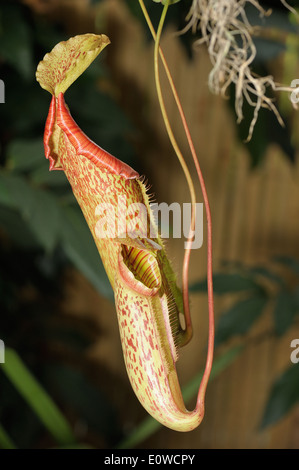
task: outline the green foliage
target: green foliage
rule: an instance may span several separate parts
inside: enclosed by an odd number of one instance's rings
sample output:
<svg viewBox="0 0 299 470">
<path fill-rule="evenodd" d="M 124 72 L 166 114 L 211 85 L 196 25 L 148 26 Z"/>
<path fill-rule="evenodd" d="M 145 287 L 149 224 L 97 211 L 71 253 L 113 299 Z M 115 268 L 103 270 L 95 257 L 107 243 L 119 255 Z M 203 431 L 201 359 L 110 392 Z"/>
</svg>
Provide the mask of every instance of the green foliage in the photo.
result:
<svg viewBox="0 0 299 470">
<path fill-rule="evenodd" d="M 33 58 L 30 27 L 28 23 L 24 21 L 22 14 L 22 10 L 14 5 L 11 7 L 3 5 L 1 9 L 0 24 L 1 37 L 0 46 L 0 56 L 13 68 L 17 71 L 24 80 L 28 81 L 32 80 L 32 71 L 34 67 Z"/>
<path fill-rule="evenodd" d="M 83 423 L 88 432 L 94 432 L 102 442 L 112 445 L 121 435 L 114 408 L 101 386 L 95 384 L 77 367 L 71 367 L 66 359 L 70 356 L 81 357 L 94 338 L 82 323 L 64 319 L 59 314 L 59 303 L 61 299 L 61 284 L 65 269 L 72 265 L 82 273 L 102 296 L 112 299 L 113 293 L 91 234 L 63 172 L 57 171 L 49 172 L 49 162 L 44 158 L 43 133 L 51 96 L 39 87 L 35 79 L 35 71 L 38 63 L 46 53 L 60 41 L 68 38 L 61 24 L 34 16 L 29 8 L 19 2 L 9 1 L 0 3 L 0 76 L 5 84 L 5 103 L 0 105 L 0 306 L 1 315 L 0 337 L 6 344 L 6 361 L 0 368 L 0 448 L 48 446 L 79 447 L 86 446 L 73 434 L 74 419 Z M 99 90 L 98 83 L 110 80 L 102 62 L 96 61 L 68 93 L 68 102 L 74 115 L 86 133 L 103 147 L 123 160 L 133 165 L 134 152 L 128 140 L 133 127 L 112 96 Z M 62 350 L 60 370 L 52 357 L 51 367 L 47 362 L 55 345 Z M 72 419 L 65 418 L 68 410 Z M 25 292 L 31 292 L 27 300 Z"/>
<path fill-rule="evenodd" d="M 280 336 L 284 334 L 291 325 L 293 324 L 295 317 L 299 310 L 299 305 L 297 296 L 298 288 L 292 295 L 288 290 L 283 290 L 279 292 L 276 298 L 274 307 L 273 316 L 275 327 L 276 334 Z"/>
<path fill-rule="evenodd" d="M 216 273 L 213 278 L 213 286 L 214 294 L 217 295 L 234 292 L 251 291 L 260 291 L 260 286 L 252 276 L 244 275 L 240 273 Z M 202 292 L 207 290 L 207 281 L 205 280 L 194 283 L 190 287 L 190 292 L 195 292 L 197 291 Z"/>
<path fill-rule="evenodd" d="M 244 338 L 249 332 L 263 314 L 270 308 L 272 312 L 273 332 L 277 337 L 281 336 L 298 321 L 299 307 L 299 263 L 297 259 L 291 257 L 281 256 L 274 258 L 268 266 L 260 265 L 248 267 L 239 264 L 227 264 L 227 271 L 215 273 L 213 281 L 215 295 L 232 295 L 237 296 L 236 300 L 222 313 L 216 326 L 215 337 L 215 347 L 236 338 Z M 264 427 L 274 423 L 285 415 L 299 400 L 298 383 L 299 377 L 298 366 L 294 365 L 278 377 L 270 392 L 265 409 L 262 425 Z M 192 284 L 191 289 L 194 293 L 206 291 L 207 279 Z"/>
<path fill-rule="evenodd" d="M 241 300 L 234 304 L 229 309 L 222 313 L 217 326 L 217 330 L 215 336 L 215 346 L 217 346 L 231 338 L 232 336 L 243 335 L 247 333 L 254 323 L 261 315 L 267 303 L 267 298 L 263 295 L 256 295 Z"/>
<path fill-rule="evenodd" d="M 15 445 L 2 426 L 0 422 L 0 448 L 5 449 L 15 449 L 16 447 Z"/>
<path fill-rule="evenodd" d="M 61 445 L 66 445 L 75 443 L 76 440 L 70 426 L 63 415 L 56 406 L 49 396 L 43 389 L 35 379 L 14 350 L 6 348 L 5 355 L 5 362 L 2 366 L 2 369 L 7 376 L 32 409 L 37 415 L 46 428 L 52 435 L 57 443 Z"/>
<path fill-rule="evenodd" d="M 260 426 L 261 428 L 265 428 L 265 427 L 275 423 L 289 412 L 295 404 L 297 404 L 299 400 L 299 381 L 298 364 L 294 364 L 283 372 L 276 380 L 271 390 Z"/>
<path fill-rule="evenodd" d="M 66 403 L 78 412 L 80 416 L 84 418 L 91 430 L 101 435 L 108 436 L 111 440 L 115 438 L 118 431 L 118 425 L 115 410 L 105 394 L 95 388 L 86 378 L 82 373 L 73 367 L 54 364 L 45 368 L 44 375 L 47 386 L 47 390 L 55 389 L 55 396 L 57 396 L 59 401 Z"/>
</svg>

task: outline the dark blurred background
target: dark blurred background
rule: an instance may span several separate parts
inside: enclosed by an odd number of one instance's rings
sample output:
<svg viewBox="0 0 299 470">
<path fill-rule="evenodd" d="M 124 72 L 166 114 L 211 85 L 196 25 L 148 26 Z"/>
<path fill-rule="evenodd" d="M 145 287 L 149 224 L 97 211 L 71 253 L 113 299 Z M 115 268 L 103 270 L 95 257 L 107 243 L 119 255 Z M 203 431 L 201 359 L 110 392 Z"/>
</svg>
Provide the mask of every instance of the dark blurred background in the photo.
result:
<svg viewBox="0 0 299 470">
<path fill-rule="evenodd" d="M 283 128 L 271 111 L 261 110 L 251 141 L 244 143 L 254 111 L 244 104 L 244 120 L 237 126 L 234 108 L 234 89 L 230 89 L 228 100 L 211 94 L 207 84 L 211 65 L 205 45 L 196 51 L 192 46 L 196 35 L 190 31 L 180 36 L 173 33 L 183 28 L 192 0 L 182 1 L 170 7 L 162 44 L 190 125 L 210 198 L 214 227 L 214 250 L 216 325 L 215 372 L 208 389 L 205 420 L 198 429 L 186 435 L 170 431 L 148 418 L 130 388 L 123 361 L 112 291 L 90 233 L 62 172 L 49 172 L 41 141 L 51 96 L 34 80 L 39 60 L 59 42 L 77 34 L 91 32 L 108 34 L 112 43 L 67 92 L 66 99 L 74 117 L 86 134 L 101 146 L 145 175 L 158 202 L 188 202 L 188 192 L 182 172 L 167 139 L 155 92 L 153 68 L 153 44 L 137 1 L 105 0 L 0 0 L 0 79 L 5 83 L 5 102 L 0 105 L 0 338 L 5 344 L 5 363 L 0 366 L 0 448 L 96 447 L 193 448 L 299 448 L 299 364 L 291 360 L 291 341 L 298 338 L 299 282 L 299 261 L 298 114 L 292 107 L 287 92 L 273 97 L 285 123 Z M 263 27 L 263 34 L 254 38 L 257 49 L 254 70 L 289 86 L 293 79 L 299 78 L 299 21 L 284 8 L 280 1 L 268 1 L 261 4 L 274 11 L 263 21 L 254 9 L 247 10 L 250 21 Z M 194 331 L 193 342 L 182 351 L 178 366 L 182 384 L 189 384 L 190 410 L 194 405 L 200 372 L 204 364 L 207 332 L 206 239 L 202 248 L 193 253 L 190 271 L 190 281 Z M 161 73 L 167 107 L 179 143 L 191 166 L 187 144 L 165 78 Z M 183 256 L 183 240 L 171 239 L 166 244 L 179 278 Z M 161 5 L 148 0 L 146 4 L 155 25 L 161 13 Z M 198 187 L 198 201 L 203 200 Z"/>
</svg>

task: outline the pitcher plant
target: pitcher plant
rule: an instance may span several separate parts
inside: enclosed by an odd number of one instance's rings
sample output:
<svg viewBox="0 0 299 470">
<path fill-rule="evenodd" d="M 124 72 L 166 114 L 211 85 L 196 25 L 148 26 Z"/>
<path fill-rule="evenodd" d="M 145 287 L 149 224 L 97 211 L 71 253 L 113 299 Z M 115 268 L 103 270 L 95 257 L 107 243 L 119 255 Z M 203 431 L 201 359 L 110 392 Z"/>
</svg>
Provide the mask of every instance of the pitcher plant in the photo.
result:
<svg viewBox="0 0 299 470">
<path fill-rule="evenodd" d="M 188 300 L 188 291 L 179 289 L 152 211 L 144 180 L 133 168 L 113 156 L 90 140 L 74 121 L 64 99 L 65 92 L 110 42 L 107 35 L 83 34 L 56 45 L 38 65 L 36 77 L 42 88 L 51 93 L 52 98 L 44 132 L 44 149 L 51 170 L 60 170 L 64 171 L 94 239 L 113 290 L 124 359 L 129 379 L 135 394 L 148 413 L 165 426 L 178 431 L 190 431 L 197 427 L 203 419 L 205 393 L 212 363 L 213 322 L 210 315 L 209 352 L 205 370 L 199 390 L 195 409 L 188 412 L 184 403 L 176 369 L 179 348 L 183 346 L 191 339 L 192 331 Z M 184 267 L 188 265 L 192 240 L 191 234 Z M 209 299 L 210 314 L 212 310 L 212 295 Z M 179 316 L 184 315 L 183 327 Z"/>
</svg>

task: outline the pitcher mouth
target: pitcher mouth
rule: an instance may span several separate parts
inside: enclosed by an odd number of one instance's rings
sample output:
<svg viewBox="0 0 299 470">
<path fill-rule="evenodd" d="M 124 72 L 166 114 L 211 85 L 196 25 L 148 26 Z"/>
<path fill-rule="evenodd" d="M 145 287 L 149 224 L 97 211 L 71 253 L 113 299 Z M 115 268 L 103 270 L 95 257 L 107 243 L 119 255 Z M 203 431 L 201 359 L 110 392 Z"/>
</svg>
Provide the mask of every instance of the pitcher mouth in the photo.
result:
<svg viewBox="0 0 299 470">
<path fill-rule="evenodd" d="M 151 297 L 157 294 L 161 287 L 162 283 L 160 271 L 157 260 L 153 254 L 146 250 L 141 249 L 122 244 L 119 251 L 118 258 L 118 263 L 120 275 L 126 284 L 135 291 L 143 295 Z"/>
</svg>

